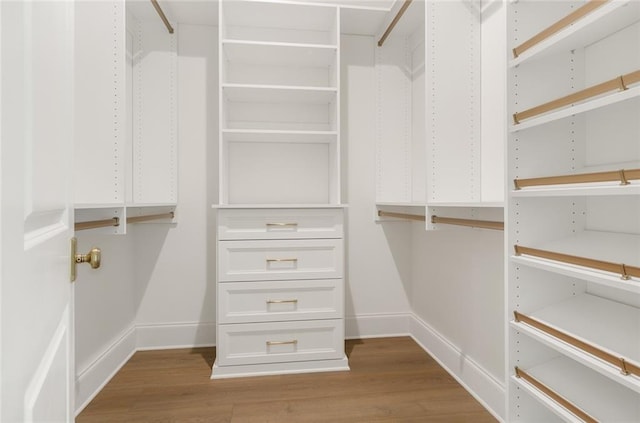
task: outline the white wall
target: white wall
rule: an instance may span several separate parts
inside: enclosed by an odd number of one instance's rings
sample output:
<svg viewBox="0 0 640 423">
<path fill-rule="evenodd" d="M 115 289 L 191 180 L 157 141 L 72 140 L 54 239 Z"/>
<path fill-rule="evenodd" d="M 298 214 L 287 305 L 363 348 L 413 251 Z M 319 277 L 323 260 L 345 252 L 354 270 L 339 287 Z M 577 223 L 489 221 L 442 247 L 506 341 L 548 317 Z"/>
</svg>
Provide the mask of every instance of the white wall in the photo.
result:
<svg viewBox="0 0 640 423">
<path fill-rule="evenodd" d="M 208 177 L 209 168 L 218 162 L 207 161 L 208 149 L 217 149 L 217 71 L 217 27 L 180 24 L 178 32 L 178 118 L 179 158 L 177 224 L 170 226 L 158 224 L 138 225 L 135 231 L 136 281 L 136 298 L 138 347 L 142 349 L 213 344 L 215 339 L 215 250 L 211 249 L 207 231 L 212 224 L 208 219 L 211 202 L 209 185 L 217 186 L 217 181 Z"/>
<path fill-rule="evenodd" d="M 97 390 L 108 381 L 114 371 L 131 355 L 135 347 L 135 335 L 133 327 L 135 315 L 134 292 L 134 270 L 135 262 L 132 236 L 104 235 L 96 235 L 88 231 L 75 233 L 78 239 L 78 252 L 87 253 L 93 246 L 102 250 L 102 266 L 94 270 L 87 265 L 78 266 L 78 276 L 74 286 L 75 321 L 76 401 L 77 410 L 83 408 Z"/>
<path fill-rule="evenodd" d="M 343 177 L 346 188 L 347 216 L 347 268 L 346 299 L 347 337 L 361 337 L 408 333 L 407 318 L 409 313 L 410 281 L 409 227 L 405 225 L 382 225 L 375 222 L 376 181 L 375 171 L 376 87 L 375 55 L 375 40 L 371 37 L 342 35 L 341 58 L 342 63 L 341 84 L 342 117 L 341 140 L 346 150 L 342 161 L 349 164 Z"/>
</svg>

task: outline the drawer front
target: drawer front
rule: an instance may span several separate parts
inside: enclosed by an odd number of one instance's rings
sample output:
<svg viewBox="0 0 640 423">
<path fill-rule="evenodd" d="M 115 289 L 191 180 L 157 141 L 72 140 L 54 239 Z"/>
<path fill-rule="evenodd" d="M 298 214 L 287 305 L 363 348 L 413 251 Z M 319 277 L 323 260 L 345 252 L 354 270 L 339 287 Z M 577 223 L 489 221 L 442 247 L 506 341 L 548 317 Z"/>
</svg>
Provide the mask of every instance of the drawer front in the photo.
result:
<svg viewBox="0 0 640 423">
<path fill-rule="evenodd" d="M 262 281 L 308 279 L 339 279 L 343 277 L 343 244 L 341 239 L 323 239 L 319 240 L 288 240 L 236 241 L 219 241 L 218 246 L 218 281 L 222 282 L 243 281 Z"/>
<path fill-rule="evenodd" d="M 343 238 L 343 209 L 219 209 L 218 214 L 218 240 L 277 239 Z"/>
<path fill-rule="evenodd" d="M 259 364 L 316 360 L 339 359 L 344 357 L 344 322 L 340 319 L 330 320 L 304 321 L 298 322 L 254 323 L 243 324 L 218 325 L 219 343 L 216 356 L 220 366 Z"/>
<path fill-rule="evenodd" d="M 233 282 L 219 284 L 218 293 L 218 323 L 241 323 L 341 318 L 343 311 L 343 281 L 339 279 L 328 279 L 326 280 L 306 280 L 262 282 Z"/>
</svg>

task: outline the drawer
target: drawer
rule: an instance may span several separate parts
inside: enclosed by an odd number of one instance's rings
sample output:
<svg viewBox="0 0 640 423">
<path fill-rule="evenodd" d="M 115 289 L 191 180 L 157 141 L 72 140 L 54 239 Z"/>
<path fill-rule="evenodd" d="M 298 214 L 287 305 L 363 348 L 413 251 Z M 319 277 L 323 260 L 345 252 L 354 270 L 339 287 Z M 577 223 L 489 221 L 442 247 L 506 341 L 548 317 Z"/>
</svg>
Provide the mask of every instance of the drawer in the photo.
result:
<svg viewBox="0 0 640 423">
<path fill-rule="evenodd" d="M 269 240 L 247 241 L 219 241 L 218 246 L 218 281 L 262 281 L 308 279 L 339 279 L 343 277 L 343 243 L 341 239 L 314 239 L 309 240 Z"/>
<path fill-rule="evenodd" d="M 343 209 L 219 209 L 218 214 L 218 240 L 276 239 L 302 239 L 325 238 L 343 238 Z"/>
<path fill-rule="evenodd" d="M 218 341 L 216 358 L 220 366 L 258 364 L 333 359 L 339 359 L 344 357 L 344 322 L 340 318 L 330 320 L 322 320 L 291 322 L 257 323 L 218 325 Z"/>
<path fill-rule="evenodd" d="M 306 280 L 261 282 L 239 282 L 221 283 L 218 287 L 218 323 L 239 323 L 341 318 L 343 311 L 344 305 L 343 290 L 343 281 L 339 279 L 328 279 L 326 280 Z"/>
</svg>

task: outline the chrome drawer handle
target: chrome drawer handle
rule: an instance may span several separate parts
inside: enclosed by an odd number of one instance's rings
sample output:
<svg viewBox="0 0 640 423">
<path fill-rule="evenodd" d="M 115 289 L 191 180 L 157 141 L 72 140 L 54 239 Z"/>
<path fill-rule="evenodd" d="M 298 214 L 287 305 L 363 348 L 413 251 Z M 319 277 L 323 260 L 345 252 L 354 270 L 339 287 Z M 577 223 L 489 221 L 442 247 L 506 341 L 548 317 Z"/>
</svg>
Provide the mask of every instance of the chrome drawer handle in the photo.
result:
<svg viewBox="0 0 640 423">
<path fill-rule="evenodd" d="M 269 348 L 269 346 L 286 345 L 297 345 L 298 341 L 296 338 L 295 340 L 285 341 L 266 341 L 266 344 Z"/>
<path fill-rule="evenodd" d="M 297 227 L 298 225 L 298 223 L 294 222 L 279 222 L 275 223 L 266 223 L 266 226 L 269 227 Z"/>
<path fill-rule="evenodd" d="M 276 300 L 267 300 L 266 303 L 269 304 L 277 304 L 290 303 L 297 304 L 299 300 L 295 299 L 278 299 Z"/>
<path fill-rule="evenodd" d="M 266 259 L 266 262 L 269 263 L 289 262 L 297 263 L 298 259 L 296 258 L 281 258 L 277 259 Z"/>
</svg>

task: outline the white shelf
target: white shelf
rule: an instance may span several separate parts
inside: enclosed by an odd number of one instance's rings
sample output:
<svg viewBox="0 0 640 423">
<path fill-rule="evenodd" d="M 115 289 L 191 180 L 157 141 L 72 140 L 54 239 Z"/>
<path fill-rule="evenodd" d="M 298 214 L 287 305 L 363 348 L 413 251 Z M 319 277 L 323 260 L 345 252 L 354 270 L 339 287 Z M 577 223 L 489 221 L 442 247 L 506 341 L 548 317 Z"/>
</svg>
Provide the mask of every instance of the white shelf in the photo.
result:
<svg viewBox="0 0 640 423">
<path fill-rule="evenodd" d="M 428 202 L 426 207 L 439 207 L 462 208 L 503 208 L 505 203 L 503 202 Z"/>
<path fill-rule="evenodd" d="M 225 141 L 230 142 L 254 142 L 277 143 L 333 143 L 337 141 L 337 131 L 295 131 L 273 130 L 240 130 L 228 129 L 222 131 L 223 136 Z"/>
<path fill-rule="evenodd" d="M 594 231 L 584 231 L 574 236 L 532 245 L 522 245 L 525 247 L 529 247 L 587 258 L 625 264 L 633 266 L 639 266 L 640 260 L 640 235 Z M 640 279 L 633 277 L 628 280 L 622 280 L 618 274 L 536 257 L 523 255 L 521 256 L 511 256 L 511 262 L 541 269 L 568 276 L 575 277 L 607 286 L 633 292 L 640 293 Z"/>
<path fill-rule="evenodd" d="M 337 93 L 337 88 L 313 87 L 281 86 L 263 85 L 238 84 L 223 84 L 222 88 L 225 98 L 232 102 L 253 103 L 291 103 L 314 104 L 328 104 L 336 101 Z"/>
<path fill-rule="evenodd" d="M 567 52 L 587 46 L 635 22 L 640 20 L 640 3 L 633 0 L 616 0 L 605 4 L 571 25 L 522 53 L 519 57 L 509 61 L 509 67 L 513 68 L 525 62 L 544 57 L 563 51 Z"/>
<path fill-rule="evenodd" d="M 246 64 L 270 66 L 324 67 L 328 67 L 336 64 L 337 47 L 333 46 L 306 44 L 251 41 L 227 40 L 222 40 L 222 46 L 226 57 L 230 62 Z"/>
<path fill-rule="evenodd" d="M 322 208 L 331 209 L 347 208 L 349 204 L 331 204 L 324 203 L 320 204 L 214 204 L 210 207 L 214 209 L 324 209 Z"/>
<path fill-rule="evenodd" d="M 575 115 L 598 109 L 610 105 L 636 98 L 640 96 L 640 84 L 621 92 L 617 92 L 596 98 L 586 102 L 571 106 L 533 118 L 525 120 L 522 123 L 510 125 L 509 131 L 513 133 L 549 123 Z"/>
<path fill-rule="evenodd" d="M 584 411 L 599 421 L 608 422 L 637 422 L 640 418 L 640 411 L 637 406 L 640 399 L 637 394 L 594 372 L 588 370 L 579 364 L 564 357 L 560 357 L 528 369 L 523 369 L 529 374 Z M 512 381 L 531 395 L 547 408 L 565 421 L 578 422 L 582 421 L 552 400 L 532 385 L 521 378 L 512 376 Z"/>
<path fill-rule="evenodd" d="M 421 202 L 381 202 L 377 201 L 376 204 L 377 207 L 419 207 L 423 208 L 427 205 L 426 204 Z"/>
<path fill-rule="evenodd" d="M 640 362 L 640 309 L 593 295 L 584 294 L 546 307 L 529 315 L 534 318 L 596 344 L 623 357 L 631 359 L 636 362 Z"/>
<path fill-rule="evenodd" d="M 560 186 L 548 186 L 533 188 L 523 188 L 520 190 L 513 190 L 510 196 L 519 198 L 526 197 L 557 197 L 580 196 L 635 196 L 640 195 L 640 183 L 631 180 L 629 185 L 621 185 L 615 182 L 592 184 L 568 184 Z"/>
<path fill-rule="evenodd" d="M 374 36 L 380 34 L 387 15 L 390 9 L 382 7 L 368 7 L 352 5 L 340 6 L 340 21 L 341 29 L 341 34 Z"/>
</svg>

